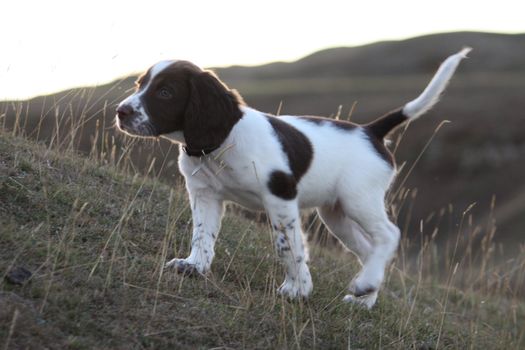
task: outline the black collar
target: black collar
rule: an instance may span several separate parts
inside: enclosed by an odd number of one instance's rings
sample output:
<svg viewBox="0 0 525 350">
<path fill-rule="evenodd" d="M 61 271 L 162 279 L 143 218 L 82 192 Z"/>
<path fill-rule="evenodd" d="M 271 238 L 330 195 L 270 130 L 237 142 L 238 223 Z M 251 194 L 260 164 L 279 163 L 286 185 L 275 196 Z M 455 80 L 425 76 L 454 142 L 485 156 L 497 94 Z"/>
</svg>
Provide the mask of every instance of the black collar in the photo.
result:
<svg viewBox="0 0 525 350">
<path fill-rule="evenodd" d="M 188 156 L 197 157 L 201 157 L 206 155 L 214 151 L 220 147 L 214 147 L 195 149 L 189 148 L 186 146 L 182 146 L 182 148 L 184 151 Z"/>
</svg>

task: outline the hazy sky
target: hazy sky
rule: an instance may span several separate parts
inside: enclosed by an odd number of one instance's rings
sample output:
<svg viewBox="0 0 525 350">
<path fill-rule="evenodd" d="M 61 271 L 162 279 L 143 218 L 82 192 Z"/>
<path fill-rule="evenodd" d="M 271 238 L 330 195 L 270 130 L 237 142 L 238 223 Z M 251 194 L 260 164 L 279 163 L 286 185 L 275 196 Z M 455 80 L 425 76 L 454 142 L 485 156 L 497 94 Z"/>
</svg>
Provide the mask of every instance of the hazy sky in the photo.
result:
<svg viewBox="0 0 525 350">
<path fill-rule="evenodd" d="M 196 0 L 176 1 L 145 0 L 139 1 L 117 1 L 105 0 L 65 1 L 43 0 L 39 1 L 1 0 L 0 5 L 0 99 L 22 98 L 82 85 L 101 84 L 131 73 L 141 71 L 161 59 L 172 58 L 187 59 L 203 66 L 250 65 L 279 60 L 294 60 L 320 49 L 335 46 L 349 46 L 389 39 L 402 39 L 429 33 L 462 30 L 473 30 L 512 33 L 525 32 L 525 0 L 471 1 L 454 0 L 338 1 L 333 0 L 299 1 L 274 0 L 254 1 L 229 0 L 203 1 Z"/>
</svg>

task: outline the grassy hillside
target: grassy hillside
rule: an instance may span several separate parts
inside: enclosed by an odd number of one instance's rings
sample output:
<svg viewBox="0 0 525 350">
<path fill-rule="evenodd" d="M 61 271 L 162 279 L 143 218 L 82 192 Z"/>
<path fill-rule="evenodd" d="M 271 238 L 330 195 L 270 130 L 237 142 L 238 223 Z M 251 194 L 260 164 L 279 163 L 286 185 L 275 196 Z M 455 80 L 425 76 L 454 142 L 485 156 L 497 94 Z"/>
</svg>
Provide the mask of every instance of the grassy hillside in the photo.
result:
<svg viewBox="0 0 525 350">
<path fill-rule="evenodd" d="M 467 212 L 457 224 L 461 234 L 453 238 L 450 248 L 437 254 L 435 242 L 427 239 L 416 261 L 404 255 L 412 243 L 405 238 L 376 306 L 371 312 L 341 302 L 348 282 L 358 268 L 354 257 L 338 249 L 313 248 L 310 263 L 315 289 L 308 302 L 290 302 L 275 294 L 282 277 L 268 228 L 230 214 L 225 218 L 211 275 L 201 278 L 186 278 L 162 269 L 165 259 L 188 254 L 191 225 L 187 200 L 181 185 L 168 186 L 154 176 L 127 175 L 123 161 L 116 166 L 103 164 L 98 157 L 85 158 L 74 152 L 34 143 L 1 130 L 0 135 L 0 314 L 0 347 L 7 349 L 30 348 L 116 349 L 231 348 L 344 348 L 433 349 L 437 348 L 516 349 L 525 347 L 525 304 L 520 298 L 516 286 L 524 282 L 525 252 L 502 264 L 493 259 L 495 247 L 491 240 L 492 227 L 476 228 Z M 484 237 L 484 248 L 479 255 L 463 244 L 476 234 Z M 32 273 L 31 278 L 21 284 L 13 283 L 13 273 L 23 267 Z"/>
</svg>

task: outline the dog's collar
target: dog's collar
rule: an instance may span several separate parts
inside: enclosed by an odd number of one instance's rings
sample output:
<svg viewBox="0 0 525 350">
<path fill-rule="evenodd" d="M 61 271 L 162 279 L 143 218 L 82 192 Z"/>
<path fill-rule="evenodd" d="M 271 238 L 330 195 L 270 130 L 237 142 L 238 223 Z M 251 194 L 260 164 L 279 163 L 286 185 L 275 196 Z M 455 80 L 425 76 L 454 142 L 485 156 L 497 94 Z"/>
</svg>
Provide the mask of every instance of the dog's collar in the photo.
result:
<svg viewBox="0 0 525 350">
<path fill-rule="evenodd" d="M 198 148 L 189 148 L 186 146 L 182 146 L 183 151 L 189 156 L 196 157 L 201 157 L 209 154 L 214 151 L 218 149 L 219 147 L 202 148 L 196 149 Z"/>
</svg>

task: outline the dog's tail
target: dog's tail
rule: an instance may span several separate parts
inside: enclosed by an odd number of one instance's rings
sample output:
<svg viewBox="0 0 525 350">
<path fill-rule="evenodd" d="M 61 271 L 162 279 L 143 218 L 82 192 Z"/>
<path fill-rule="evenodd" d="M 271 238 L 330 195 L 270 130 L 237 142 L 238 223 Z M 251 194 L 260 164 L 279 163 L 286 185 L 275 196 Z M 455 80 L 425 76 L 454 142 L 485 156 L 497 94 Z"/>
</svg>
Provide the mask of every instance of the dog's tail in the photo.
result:
<svg viewBox="0 0 525 350">
<path fill-rule="evenodd" d="M 415 119 L 425 113 L 430 109 L 438 102 L 440 95 L 445 89 L 461 60 L 467 57 L 466 55 L 471 51 L 471 48 L 465 48 L 457 53 L 448 57 L 441 65 L 436 73 L 424 91 L 415 99 L 409 102 L 399 109 L 393 111 L 366 125 L 366 127 L 372 135 L 381 140 L 393 130 L 407 121 Z"/>
</svg>

